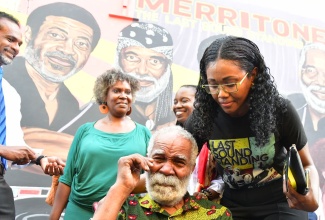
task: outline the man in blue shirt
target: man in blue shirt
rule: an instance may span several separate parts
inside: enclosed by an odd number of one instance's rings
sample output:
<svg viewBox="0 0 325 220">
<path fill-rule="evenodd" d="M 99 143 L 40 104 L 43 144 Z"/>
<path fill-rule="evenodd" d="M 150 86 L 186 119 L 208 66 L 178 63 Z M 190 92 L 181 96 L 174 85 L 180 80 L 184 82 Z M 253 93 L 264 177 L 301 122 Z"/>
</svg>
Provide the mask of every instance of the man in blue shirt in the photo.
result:
<svg viewBox="0 0 325 220">
<path fill-rule="evenodd" d="M 0 89 L 0 220 L 10 220 L 15 219 L 15 212 L 13 195 L 10 187 L 6 182 L 4 178 L 4 174 L 7 167 L 7 159 L 19 165 L 23 165 L 32 162 L 42 166 L 44 173 L 51 175 L 57 175 L 62 174 L 64 165 L 63 161 L 56 157 L 46 157 L 42 155 L 37 155 L 33 150 L 26 146 L 6 146 L 6 113 L 2 88 L 2 66 L 10 64 L 14 58 L 18 55 L 20 46 L 22 45 L 22 35 L 20 25 L 18 20 L 12 16 L 4 12 L 0 12 L 0 80 L 1 84 Z"/>
</svg>

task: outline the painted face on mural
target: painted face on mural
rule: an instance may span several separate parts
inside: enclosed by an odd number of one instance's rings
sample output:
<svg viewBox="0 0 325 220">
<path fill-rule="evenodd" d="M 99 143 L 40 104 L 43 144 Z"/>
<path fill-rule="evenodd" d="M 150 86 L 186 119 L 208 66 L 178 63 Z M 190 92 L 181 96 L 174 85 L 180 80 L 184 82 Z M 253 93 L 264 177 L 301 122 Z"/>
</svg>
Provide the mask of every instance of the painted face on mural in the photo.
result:
<svg viewBox="0 0 325 220">
<path fill-rule="evenodd" d="M 28 43 L 26 50 L 26 59 L 41 76 L 47 80 L 53 82 L 62 82 L 80 70 L 86 63 L 89 57 L 91 50 L 91 45 L 93 38 L 93 30 L 88 26 L 75 20 L 66 17 L 48 16 L 43 23 L 34 39 L 27 38 L 31 36 L 26 33 L 26 40 Z"/>
<path fill-rule="evenodd" d="M 311 107 L 321 114 L 325 114 L 325 61 L 324 63 L 325 57 L 325 51 L 317 49 L 311 49 L 306 52 L 306 60 L 301 72 L 301 84 L 303 92 L 308 103 Z"/>
<path fill-rule="evenodd" d="M 159 96 L 160 93 L 167 87 L 169 80 L 170 72 L 170 68 L 168 68 L 168 61 L 164 55 L 153 50 L 147 48 L 136 46 L 125 47 L 121 52 L 120 59 L 121 67 L 124 72 L 133 76 L 140 82 L 141 89 L 137 93 L 136 100 L 143 102 L 150 102 Z"/>
</svg>

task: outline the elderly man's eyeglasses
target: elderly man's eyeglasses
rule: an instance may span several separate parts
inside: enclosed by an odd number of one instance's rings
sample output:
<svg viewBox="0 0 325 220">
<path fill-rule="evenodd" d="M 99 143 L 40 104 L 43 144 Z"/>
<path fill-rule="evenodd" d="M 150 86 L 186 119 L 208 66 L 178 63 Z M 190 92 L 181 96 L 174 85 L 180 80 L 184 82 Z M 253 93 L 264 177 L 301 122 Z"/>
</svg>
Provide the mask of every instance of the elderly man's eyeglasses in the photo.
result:
<svg viewBox="0 0 325 220">
<path fill-rule="evenodd" d="M 221 88 L 224 92 L 231 93 L 236 93 L 238 90 L 238 86 L 240 86 L 247 76 L 248 75 L 248 71 L 239 83 L 231 83 L 219 85 L 212 85 L 206 84 L 201 86 L 203 87 L 208 94 L 218 94 L 220 91 Z"/>
<path fill-rule="evenodd" d="M 320 72 L 325 73 L 323 72 L 318 70 L 316 67 L 312 66 L 305 66 L 303 67 L 302 68 L 302 74 L 303 74 L 309 78 L 312 78 L 317 76 Z"/>
<path fill-rule="evenodd" d="M 124 53 L 123 56 L 124 60 L 127 61 L 130 66 L 136 66 L 144 60 L 145 60 L 146 64 L 147 67 L 152 69 L 157 70 L 162 68 L 166 66 L 167 62 L 167 60 L 163 57 L 157 56 L 153 56 L 145 58 L 140 56 L 136 54 L 131 52 L 126 52 L 128 53 Z"/>
</svg>

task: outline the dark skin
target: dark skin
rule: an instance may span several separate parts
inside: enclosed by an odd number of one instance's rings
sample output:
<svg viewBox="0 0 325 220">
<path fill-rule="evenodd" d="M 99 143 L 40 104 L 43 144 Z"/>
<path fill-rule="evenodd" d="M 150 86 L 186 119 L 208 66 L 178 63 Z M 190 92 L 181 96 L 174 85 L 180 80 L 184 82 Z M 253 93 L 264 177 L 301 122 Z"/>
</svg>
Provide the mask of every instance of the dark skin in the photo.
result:
<svg viewBox="0 0 325 220">
<path fill-rule="evenodd" d="M 19 165 L 23 165 L 28 163 L 32 160 L 36 160 L 37 157 L 34 151 L 27 147 L 13 146 L 1 146 L 0 149 L 0 156 L 5 158 L 8 160 L 13 161 L 17 164 Z"/>
<path fill-rule="evenodd" d="M 286 187 L 286 183 L 287 182 L 283 181 L 283 192 L 285 195 L 287 199 L 288 203 L 290 207 L 291 208 L 303 210 L 311 212 L 315 211 L 318 207 L 318 203 L 317 198 L 318 198 L 319 178 L 317 171 L 312 161 L 312 159 L 310 155 L 308 146 L 307 144 L 304 148 L 299 151 L 299 153 L 304 169 L 308 169 L 310 170 L 309 187 L 310 185 L 309 190 L 307 194 L 306 195 L 302 195 L 297 192 L 296 191 L 292 186 L 290 182 L 288 182 L 288 190 Z"/>
<path fill-rule="evenodd" d="M 118 164 L 118 170 L 119 170 L 116 182 L 110 189 L 106 196 L 97 204 L 95 204 L 96 209 L 93 219 L 103 220 L 106 219 L 116 219 L 122 205 L 139 181 L 140 179 L 140 171 L 143 170 L 148 171 L 153 165 L 153 160 L 142 156 L 138 154 L 134 154 L 132 155 L 120 158 Z M 109 202 L 114 198 L 114 203 Z"/>
<path fill-rule="evenodd" d="M 142 169 L 150 173 L 160 173 L 166 176 L 174 176 L 180 179 L 189 175 L 193 170 L 195 165 L 190 160 L 191 156 L 191 145 L 190 141 L 184 139 L 172 133 L 161 136 L 157 136 L 152 149 L 149 153 L 149 158 L 136 154 L 120 158 L 118 165 L 118 174 L 116 182 L 110 189 L 107 194 L 99 203 L 98 209 L 96 211 L 93 219 L 98 219 L 102 220 L 107 219 L 116 219 L 122 205 L 131 192 L 133 192 L 135 187 L 139 184 L 140 178 L 140 170 Z M 173 206 L 161 205 L 164 210 L 171 214 L 175 213 L 184 203 L 182 199 L 179 203 Z M 114 205 L 110 202 L 114 197 Z"/>
<path fill-rule="evenodd" d="M 14 22 L 6 18 L 1 18 L 0 41 L 0 54 L 2 58 L 0 60 L 0 66 L 9 64 L 18 54 L 20 50 L 20 46 L 22 45 L 22 34 L 20 26 Z M 32 149 L 26 146 L 0 146 L 0 156 L 8 160 L 12 161 L 18 165 L 23 165 L 36 160 L 38 156 Z M 42 169 L 45 174 L 54 175 L 59 175 L 63 174 L 63 168 L 65 164 L 62 160 L 57 157 L 47 157 L 49 158 L 44 158 L 40 161 Z"/>
<path fill-rule="evenodd" d="M 239 83 L 237 85 L 238 91 L 234 93 L 229 93 L 221 89 L 218 94 L 212 94 L 213 99 L 219 104 L 223 111 L 232 117 L 239 117 L 245 115 L 249 109 L 249 104 L 248 95 L 258 70 L 255 67 L 252 72 L 248 74 L 246 79 L 244 78 L 246 73 L 235 61 L 221 59 L 209 64 L 206 71 L 209 84 L 220 85 L 230 83 Z M 318 190 L 319 186 L 318 182 L 318 174 L 310 154 L 309 151 L 308 144 L 299 151 L 299 153 L 304 169 L 310 169 L 310 179 L 314 180 L 311 182 L 309 191 L 306 195 L 302 195 L 296 192 L 289 183 L 288 191 L 284 186 L 283 191 L 287 198 L 290 207 L 296 209 L 314 212 L 318 206 L 317 197 L 318 199 Z"/>
<path fill-rule="evenodd" d="M 94 126 L 97 129 L 104 132 L 115 133 L 124 133 L 132 131 L 136 126 L 134 122 L 126 115 L 132 103 L 133 98 L 132 96 L 131 87 L 129 83 L 125 81 L 118 81 L 109 88 L 107 93 L 106 98 L 103 102 L 106 102 L 109 110 L 105 117 L 97 121 Z M 61 214 L 65 207 L 68 201 L 69 196 L 71 191 L 71 187 L 65 184 L 60 182 L 56 194 L 57 195 L 55 198 L 52 211 L 49 219 L 59 219 Z"/>
</svg>

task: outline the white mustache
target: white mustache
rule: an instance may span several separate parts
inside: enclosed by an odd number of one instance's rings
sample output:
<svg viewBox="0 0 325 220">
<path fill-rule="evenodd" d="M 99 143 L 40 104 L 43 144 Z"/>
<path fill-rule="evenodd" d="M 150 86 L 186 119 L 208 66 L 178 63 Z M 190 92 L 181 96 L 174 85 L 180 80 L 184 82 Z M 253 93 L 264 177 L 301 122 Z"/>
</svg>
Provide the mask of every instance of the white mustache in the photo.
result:
<svg viewBox="0 0 325 220">
<path fill-rule="evenodd" d="M 176 186 L 179 182 L 180 180 L 175 176 L 166 176 L 160 173 L 156 173 L 156 174 L 151 176 L 151 183 L 152 185 L 157 184 L 161 185 Z"/>
<path fill-rule="evenodd" d="M 310 91 L 325 92 L 325 87 L 324 86 L 316 85 L 311 85 L 307 87 L 307 90 Z"/>
<path fill-rule="evenodd" d="M 133 72 L 127 72 L 129 73 L 125 73 L 130 75 L 132 76 L 138 80 L 139 81 L 146 81 L 154 82 L 158 81 L 154 78 L 147 75 L 138 75 L 137 73 Z"/>
</svg>

